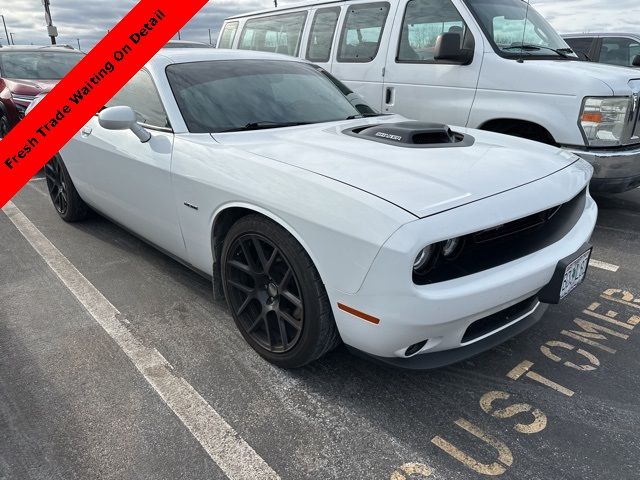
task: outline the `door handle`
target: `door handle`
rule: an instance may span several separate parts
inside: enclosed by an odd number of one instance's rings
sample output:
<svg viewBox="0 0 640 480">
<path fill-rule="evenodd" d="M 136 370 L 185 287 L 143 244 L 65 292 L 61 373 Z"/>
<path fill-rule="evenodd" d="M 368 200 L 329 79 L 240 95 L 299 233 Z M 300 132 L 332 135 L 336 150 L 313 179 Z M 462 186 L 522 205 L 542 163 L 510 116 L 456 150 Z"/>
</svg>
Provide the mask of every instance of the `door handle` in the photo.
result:
<svg viewBox="0 0 640 480">
<path fill-rule="evenodd" d="M 385 90 L 385 104 L 388 106 L 393 106 L 393 105 L 395 101 L 395 88 L 391 87 L 387 87 Z"/>
<path fill-rule="evenodd" d="M 92 134 L 92 128 L 90 127 L 84 127 L 81 132 L 83 137 L 87 137 Z"/>
</svg>

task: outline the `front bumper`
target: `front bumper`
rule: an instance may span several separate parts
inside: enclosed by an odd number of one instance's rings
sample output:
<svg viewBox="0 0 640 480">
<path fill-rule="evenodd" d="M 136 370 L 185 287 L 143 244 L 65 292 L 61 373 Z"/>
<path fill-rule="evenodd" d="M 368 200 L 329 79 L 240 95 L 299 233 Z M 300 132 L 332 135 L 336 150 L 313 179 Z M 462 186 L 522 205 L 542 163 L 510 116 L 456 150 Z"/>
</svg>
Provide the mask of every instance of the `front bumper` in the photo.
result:
<svg viewBox="0 0 640 480">
<path fill-rule="evenodd" d="M 372 360 L 377 363 L 410 370 L 423 370 L 439 368 L 468 359 L 493 348 L 528 329 L 540 320 L 548 309 L 548 305 L 537 302 L 537 306 L 533 312 L 507 327 L 477 342 L 454 349 L 441 351 L 424 355 L 416 355 L 408 358 L 390 357 L 382 357 L 368 354 L 353 347 L 347 346 L 353 354 Z"/>
<path fill-rule="evenodd" d="M 568 168 L 545 179 L 456 209 L 409 223 L 396 232 L 381 249 L 357 294 L 348 294 L 327 288 L 332 305 L 342 304 L 379 319 L 377 324 L 360 319 L 342 310 L 333 308 L 337 325 L 345 345 L 387 363 L 414 368 L 438 367 L 475 355 L 494 346 L 521 331 L 542 316 L 546 307 L 541 304 L 504 324 L 500 324 L 485 335 L 469 340 L 465 336 L 471 325 L 488 317 L 497 317 L 534 297 L 551 281 L 559 261 L 575 253 L 590 239 L 597 217 L 597 207 L 591 197 L 587 195 L 582 214 L 571 230 L 560 240 L 529 255 L 485 271 L 455 279 L 427 285 L 414 285 L 410 274 L 415 254 L 425 245 L 488 228 L 567 202 L 588 183 L 592 170 L 586 163 L 584 168 Z M 407 357 L 407 348 L 426 340 L 426 344 Z"/>
<path fill-rule="evenodd" d="M 632 148 L 625 148 L 606 150 L 583 150 L 567 147 L 568 150 L 591 163 L 594 168 L 594 175 L 591 185 L 591 190 L 595 192 L 612 193 L 620 193 L 640 186 L 640 146 L 636 146 Z"/>
</svg>

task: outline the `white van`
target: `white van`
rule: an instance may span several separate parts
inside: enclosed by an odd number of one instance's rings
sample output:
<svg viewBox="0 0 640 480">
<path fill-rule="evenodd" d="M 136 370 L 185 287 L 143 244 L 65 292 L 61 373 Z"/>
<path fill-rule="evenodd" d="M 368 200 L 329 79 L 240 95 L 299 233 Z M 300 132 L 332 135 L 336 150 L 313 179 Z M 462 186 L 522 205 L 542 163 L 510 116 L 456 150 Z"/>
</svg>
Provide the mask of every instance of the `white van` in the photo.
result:
<svg viewBox="0 0 640 480">
<path fill-rule="evenodd" d="M 306 59 L 326 69 L 382 112 L 395 113 L 423 121 L 434 121 L 509 134 L 564 147 L 590 161 L 596 170 L 592 189 L 611 192 L 621 192 L 640 185 L 640 71 L 581 61 L 542 16 L 522 0 L 395 0 L 377 1 L 350 0 L 319 2 L 230 17 L 224 22 L 217 48 L 233 48 L 276 52 Z"/>
</svg>

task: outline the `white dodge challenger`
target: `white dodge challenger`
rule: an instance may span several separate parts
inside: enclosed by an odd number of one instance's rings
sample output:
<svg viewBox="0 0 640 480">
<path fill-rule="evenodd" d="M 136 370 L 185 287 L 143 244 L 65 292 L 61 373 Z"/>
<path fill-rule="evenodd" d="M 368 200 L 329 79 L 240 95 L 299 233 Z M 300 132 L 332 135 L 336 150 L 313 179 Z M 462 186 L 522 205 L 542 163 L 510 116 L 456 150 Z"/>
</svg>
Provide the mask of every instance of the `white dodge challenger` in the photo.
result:
<svg viewBox="0 0 640 480">
<path fill-rule="evenodd" d="M 397 367 L 432 368 L 462 360 L 494 346 L 529 327 L 542 316 L 548 304 L 559 302 L 584 280 L 591 252 L 590 241 L 598 210 L 587 189 L 593 168 L 576 156 L 548 146 L 492 133 L 415 122 L 375 113 L 361 98 L 317 66 L 284 56 L 255 52 L 180 49 L 160 51 L 66 146 L 45 168 L 49 192 L 57 212 L 66 222 L 80 221 L 94 209 L 188 266 L 212 278 L 215 296 L 225 297 L 238 329 L 249 344 L 268 361 L 283 367 L 299 367 L 318 358 L 342 342 L 353 351 Z"/>
</svg>

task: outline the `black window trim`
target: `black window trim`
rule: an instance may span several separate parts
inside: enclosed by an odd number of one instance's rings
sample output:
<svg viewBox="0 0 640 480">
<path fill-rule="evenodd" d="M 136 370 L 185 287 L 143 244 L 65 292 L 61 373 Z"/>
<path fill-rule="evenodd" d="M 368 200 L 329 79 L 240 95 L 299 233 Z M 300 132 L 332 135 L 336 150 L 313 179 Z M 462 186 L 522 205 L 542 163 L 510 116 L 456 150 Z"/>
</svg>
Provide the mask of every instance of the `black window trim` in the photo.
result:
<svg viewBox="0 0 640 480">
<path fill-rule="evenodd" d="M 418 0 L 408 0 L 405 5 L 402 21 L 400 25 L 400 29 L 395 59 L 395 63 L 400 64 L 445 64 L 449 65 L 452 64 L 459 65 L 459 63 L 446 61 L 428 60 L 403 60 L 399 59 L 402 36 L 405 21 L 409 4 L 414 1 L 420 1 Z M 466 66 L 470 65 L 475 57 L 475 38 L 463 16 L 460 11 L 452 1 L 448 0 L 460 16 L 461 19 L 466 28 L 465 35 L 462 39 L 463 45 L 466 39 L 467 34 L 471 35 L 474 47 L 471 58 L 468 62 L 460 66 Z"/>
<path fill-rule="evenodd" d="M 235 29 L 231 38 L 230 43 L 228 47 L 220 47 L 218 48 L 223 48 L 232 49 L 236 37 L 239 29 L 239 24 L 240 22 L 236 20 L 232 20 L 234 21 L 229 21 L 224 24 L 222 30 L 221 29 L 220 39 L 222 39 L 222 35 L 223 35 L 225 30 L 228 26 L 236 24 L 235 25 Z"/>
<path fill-rule="evenodd" d="M 293 57 L 298 57 L 300 50 L 308 17 L 308 10 L 304 9 L 305 10 L 296 10 L 283 13 L 279 13 L 275 15 L 265 15 L 247 18 L 243 26 L 240 38 L 239 39 L 237 49 L 240 50 L 246 50 L 241 48 L 240 47 L 243 39 L 247 29 L 247 25 L 252 21 L 259 20 L 263 20 L 269 18 L 275 18 L 285 16 L 290 16 L 299 14 L 303 14 L 304 16 L 301 27 L 295 53 L 294 53 Z M 251 51 L 262 51 L 260 50 L 248 50 Z"/>
<path fill-rule="evenodd" d="M 315 10 L 307 39 L 307 46 L 305 55 L 305 59 L 314 62 L 326 63 L 330 62 L 333 51 L 333 45 L 338 27 L 342 10 L 341 6 L 332 6 L 330 7 L 325 7 Z M 331 37 L 328 55 L 326 59 L 309 58 L 309 53 L 311 46 L 311 38 L 316 24 L 316 20 L 319 14 L 337 10 L 338 16 L 337 14 L 336 22 Z"/>
<path fill-rule="evenodd" d="M 171 120 L 168 113 L 158 89 L 154 78 L 150 71 L 145 67 L 135 73 L 139 73 L 144 72 L 148 74 L 150 78 L 156 94 L 160 102 L 160 104 L 167 118 L 167 120 L 170 126 L 168 127 L 163 127 L 152 125 L 142 122 L 138 122 L 139 125 L 145 128 L 150 130 L 163 132 L 170 133 L 175 133 L 171 125 Z M 94 116 L 98 116 L 101 111 L 108 107 L 104 106 L 101 110 L 97 112 Z M 123 86 L 124 89 L 129 82 Z"/>
<path fill-rule="evenodd" d="M 341 32 L 337 50 L 335 57 L 336 57 L 336 62 L 341 63 L 346 63 L 351 64 L 356 63 L 371 63 L 377 58 L 383 38 L 391 7 L 390 3 L 386 1 L 379 1 L 381 2 L 361 3 L 348 5 L 342 24 Z M 352 59 L 346 60 L 341 59 L 340 52 L 343 41 L 345 39 L 347 32 L 347 22 L 350 9 L 359 9 L 365 7 L 370 7 L 372 6 L 386 6 L 387 8 L 380 32 L 380 36 L 374 56 L 370 59 L 356 60 Z"/>
</svg>

